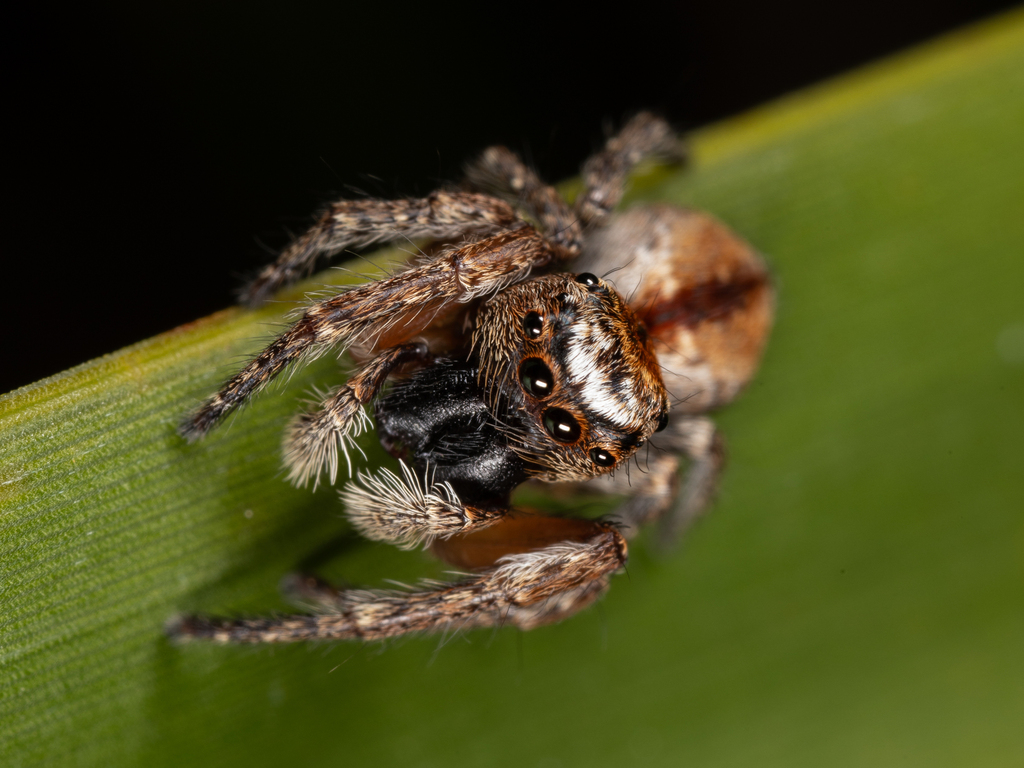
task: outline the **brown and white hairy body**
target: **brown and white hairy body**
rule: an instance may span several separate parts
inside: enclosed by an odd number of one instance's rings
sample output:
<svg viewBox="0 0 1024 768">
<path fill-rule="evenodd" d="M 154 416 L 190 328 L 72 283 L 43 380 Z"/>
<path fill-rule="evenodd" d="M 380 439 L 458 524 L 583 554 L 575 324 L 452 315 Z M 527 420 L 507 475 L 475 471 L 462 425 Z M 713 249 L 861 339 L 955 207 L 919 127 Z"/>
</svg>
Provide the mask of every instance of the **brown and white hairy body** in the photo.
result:
<svg viewBox="0 0 1024 768">
<path fill-rule="evenodd" d="M 583 168 L 584 189 L 571 205 L 505 147 L 488 148 L 468 169 L 463 189 L 438 191 L 422 199 L 341 201 L 330 206 L 244 293 L 245 302 L 258 305 L 279 287 L 309 272 L 320 257 L 383 241 L 426 238 L 436 241 L 416 263 L 390 277 L 343 291 L 310 305 L 294 324 L 186 418 L 179 431 L 190 442 L 198 439 L 289 367 L 323 354 L 348 351 L 360 366 L 347 382 L 323 396 L 318 407 L 295 418 L 286 430 L 282 455 L 291 481 L 302 485 L 336 481 L 341 455 L 351 476 L 353 439 L 371 426 L 365 408 L 373 404 L 378 437 L 400 464 L 400 473 L 361 470 L 340 495 L 354 527 L 366 537 L 403 547 L 424 546 L 468 575 L 452 583 L 428 583 L 419 591 L 339 590 L 309 577 L 292 579 L 292 593 L 317 614 L 270 619 L 185 618 L 173 624 L 172 634 L 228 642 L 278 642 L 311 639 L 384 639 L 404 634 L 510 624 L 525 629 L 559 620 L 595 602 L 626 562 L 626 540 L 645 524 L 660 521 L 665 540 L 678 537 L 711 502 L 723 461 L 722 438 L 706 413 L 731 401 L 753 375 L 772 323 L 773 294 L 767 269 L 749 246 L 708 215 L 669 206 L 640 207 L 614 216 L 631 170 L 644 159 L 679 160 L 679 141 L 664 122 L 644 112 L 631 120 Z M 512 507 L 511 492 L 525 480 L 587 484 L 629 496 L 609 521 L 546 517 Z M 637 450 L 648 443 L 659 451 L 648 457 L 647 474 L 625 487 L 625 469 Z M 684 459 L 689 467 L 682 485 L 677 478 Z"/>
</svg>

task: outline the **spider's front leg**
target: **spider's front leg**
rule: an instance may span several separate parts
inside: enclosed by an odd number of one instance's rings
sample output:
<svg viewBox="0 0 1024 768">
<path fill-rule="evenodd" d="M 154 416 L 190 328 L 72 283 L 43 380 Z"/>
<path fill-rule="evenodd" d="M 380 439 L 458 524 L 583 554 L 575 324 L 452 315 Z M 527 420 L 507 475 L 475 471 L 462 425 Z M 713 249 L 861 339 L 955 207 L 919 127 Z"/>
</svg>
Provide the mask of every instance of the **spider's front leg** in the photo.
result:
<svg viewBox="0 0 1024 768">
<path fill-rule="evenodd" d="M 316 223 L 281 253 L 277 260 L 263 269 L 257 277 L 241 294 L 241 301 L 250 306 L 258 306 L 268 299 L 276 289 L 309 273 L 320 255 L 332 255 L 349 248 L 404 239 L 448 240 L 467 235 L 489 235 L 511 227 L 518 219 L 508 204 L 491 196 L 466 192 L 437 191 L 424 198 L 396 200 L 343 200 L 330 205 Z"/>
<path fill-rule="evenodd" d="M 358 472 L 357 481 L 348 483 L 340 494 L 350 522 L 365 538 L 407 548 L 438 539 L 485 528 L 496 523 L 508 514 L 508 508 L 487 499 L 463 500 L 449 481 L 435 482 L 425 477 L 421 483 L 414 471 L 403 462 L 401 466 L 402 477 L 384 468 L 373 473 Z"/>
<path fill-rule="evenodd" d="M 508 624 L 527 629 L 563 618 L 592 603 L 606 589 L 610 576 L 625 564 L 627 549 L 625 541 L 615 528 L 602 522 L 532 516 L 509 516 L 489 530 L 447 539 L 443 552 L 456 562 L 485 562 L 481 572 L 462 580 L 420 591 L 337 590 L 317 581 L 305 581 L 299 595 L 318 604 L 324 613 L 310 616 L 292 616 L 274 619 L 233 620 L 190 617 L 170 628 L 173 635 L 208 639 L 224 643 L 290 642 L 304 640 L 380 640 L 416 632 L 447 632 Z"/>
<path fill-rule="evenodd" d="M 283 447 L 284 462 L 289 471 L 288 479 L 297 485 L 306 485 L 310 479 L 314 479 L 314 490 L 318 483 L 320 472 L 326 470 L 330 483 L 334 485 L 337 475 L 339 449 L 345 458 L 351 475 L 349 449 L 354 446 L 353 440 L 369 426 L 369 418 L 362 408 L 378 395 L 390 374 L 398 367 L 413 362 L 423 365 L 429 363 L 432 357 L 425 343 L 412 342 L 387 349 L 368 362 L 326 398 L 317 412 L 299 414 L 291 422 L 285 436 Z"/>
<path fill-rule="evenodd" d="M 445 250 L 431 261 L 382 280 L 358 286 L 309 306 L 302 317 L 186 419 L 178 431 L 191 442 L 199 438 L 274 379 L 292 362 L 311 359 L 333 348 L 342 349 L 357 343 L 369 349 L 383 349 L 402 343 L 418 335 L 437 315 L 525 279 L 534 268 L 545 265 L 559 255 L 553 246 L 532 227 L 524 226 Z"/>
</svg>

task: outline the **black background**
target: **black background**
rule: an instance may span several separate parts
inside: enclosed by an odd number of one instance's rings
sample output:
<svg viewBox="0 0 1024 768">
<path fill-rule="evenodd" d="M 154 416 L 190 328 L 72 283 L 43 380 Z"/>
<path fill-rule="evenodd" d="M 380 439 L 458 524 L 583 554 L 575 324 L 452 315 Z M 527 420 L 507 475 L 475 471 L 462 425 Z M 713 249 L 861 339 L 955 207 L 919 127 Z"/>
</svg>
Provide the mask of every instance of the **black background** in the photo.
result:
<svg viewBox="0 0 1024 768">
<path fill-rule="evenodd" d="M 0 393 L 225 307 L 243 280 L 307 223 L 314 209 L 333 196 L 366 193 L 383 196 L 422 194 L 459 175 L 460 163 L 490 143 L 504 143 L 522 152 L 550 180 L 573 175 L 582 159 L 602 142 L 604 127 L 641 108 L 655 108 L 684 130 L 705 124 L 1013 5 L 995 0 L 917 2 L 872 0 L 843 5 L 743 1 L 665 4 L 621 3 L 615 16 L 581 16 L 588 4 L 575 4 L 576 15 L 522 6 L 492 6 L 461 14 L 425 2 L 409 15 L 395 5 L 334 2 L 208 7 L 186 3 L 40 9 L 4 25 L 6 144 Z"/>
</svg>

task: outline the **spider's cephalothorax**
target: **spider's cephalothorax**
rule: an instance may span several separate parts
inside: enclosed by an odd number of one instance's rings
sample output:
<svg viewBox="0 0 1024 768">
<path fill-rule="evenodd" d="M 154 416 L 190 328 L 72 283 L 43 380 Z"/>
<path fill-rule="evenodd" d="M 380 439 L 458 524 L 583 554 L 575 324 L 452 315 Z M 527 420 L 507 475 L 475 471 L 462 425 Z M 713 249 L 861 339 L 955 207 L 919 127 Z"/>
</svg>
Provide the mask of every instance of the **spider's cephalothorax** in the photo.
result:
<svg viewBox="0 0 1024 768">
<path fill-rule="evenodd" d="M 486 301 L 477 314 L 471 347 L 462 360 L 441 359 L 398 384 L 375 407 L 377 430 L 383 445 L 394 456 L 408 462 L 421 477 L 429 473 L 434 483 L 448 483 L 463 502 L 507 506 L 510 492 L 529 477 L 549 481 L 587 480 L 620 467 L 667 420 L 668 400 L 652 345 L 628 305 L 615 291 L 590 273 L 550 275 L 513 286 Z"/>
<path fill-rule="evenodd" d="M 402 546 L 427 545 L 438 557 L 473 574 L 451 584 L 428 583 L 421 591 L 341 591 L 310 577 L 291 581 L 295 596 L 322 609 L 320 614 L 251 621 L 188 617 L 174 624 L 174 635 L 237 642 L 271 642 L 310 639 L 380 639 L 410 633 L 510 624 L 525 629 L 559 620 L 594 602 L 626 561 L 626 540 L 645 524 L 660 520 L 664 540 L 677 536 L 709 505 L 722 464 L 722 440 L 705 411 L 730 401 L 753 375 L 772 321 L 773 293 L 766 267 L 750 247 L 709 216 L 669 206 L 650 206 L 613 216 L 632 168 L 645 157 L 680 159 L 678 140 L 662 120 L 640 113 L 583 166 L 583 190 L 571 205 L 504 147 L 489 148 L 468 169 L 464 186 L 418 199 L 339 201 L 265 269 L 244 295 L 257 305 L 278 287 L 309 271 L 320 256 L 375 242 L 419 238 L 434 242 L 407 270 L 319 301 L 186 419 L 179 430 L 189 441 L 199 438 L 288 367 L 331 350 L 350 350 L 359 368 L 314 411 L 298 415 L 286 430 L 283 452 L 290 479 L 300 485 L 336 479 L 341 455 L 348 461 L 353 439 L 371 425 L 364 407 L 375 401 L 376 430 L 383 446 L 401 462 L 399 471 L 359 472 L 340 494 L 350 520 L 364 536 Z M 630 495 L 611 521 L 545 517 L 511 506 L 511 491 L 528 479 L 583 484 Z M 658 450 L 647 454 L 644 480 L 627 487 L 620 469 L 645 442 Z M 690 461 L 681 488 L 677 478 L 681 455 Z"/>
<path fill-rule="evenodd" d="M 588 272 L 577 275 L 551 275 L 517 285 L 495 296 L 482 307 L 473 339 L 479 357 L 480 377 L 496 417 L 501 420 L 512 447 L 530 466 L 530 476 L 549 481 L 585 480 L 610 471 L 630 457 L 653 433 L 668 413 L 668 400 L 652 345 L 626 302 L 603 281 Z"/>
</svg>

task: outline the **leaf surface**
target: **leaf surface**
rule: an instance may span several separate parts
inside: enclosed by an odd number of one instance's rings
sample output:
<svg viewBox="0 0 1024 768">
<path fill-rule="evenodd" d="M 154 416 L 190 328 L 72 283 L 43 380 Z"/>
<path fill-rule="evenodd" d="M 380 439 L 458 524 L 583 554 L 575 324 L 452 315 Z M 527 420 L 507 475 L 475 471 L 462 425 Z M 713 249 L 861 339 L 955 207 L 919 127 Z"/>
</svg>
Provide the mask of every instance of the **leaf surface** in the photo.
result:
<svg viewBox="0 0 1024 768">
<path fill-rule="evenodd" d="M 313 383 L 330 384 L 339 377 L 332 359 L 305 368 L 196 446 L 185 445 L 173 431 L 181 416 L 271 336 L 293 304 L 222 312 L 0 398 L 0 759 L 3 765 L 557 765 L 997 766 L 1024 761 L 1024 318 L 1024 16 L 1018 11 L 782 100 L 694 135 L 695 167 L 684 174 L 655 174 L 638 182 L 632 199 L 668 200 L 712 210 L 769 256 L 780 285 L 778 320 L 763 368 L 745 397 L 719 416 L 731 454 L 719 503 L 674 557 L 656 558 L 641 543 L 600 609 L 524 636 L 509 630 L 449 639 L 413 638 L 379 648 L 351 644 L 248 648 L 170 645 L 161 628 L 178 611 L 263 614 L 286 609 L 276 585 L 288 571 L 316 569 L 337 580 L 374 586 L 442 573 L 426 556 L 359 541 L 348 533 L 332 489 L 296 490 L 284 482 L 277 457 L 281 428 Z M 369 462 L 382 460 L 369 437 Z"/>
</svg>

